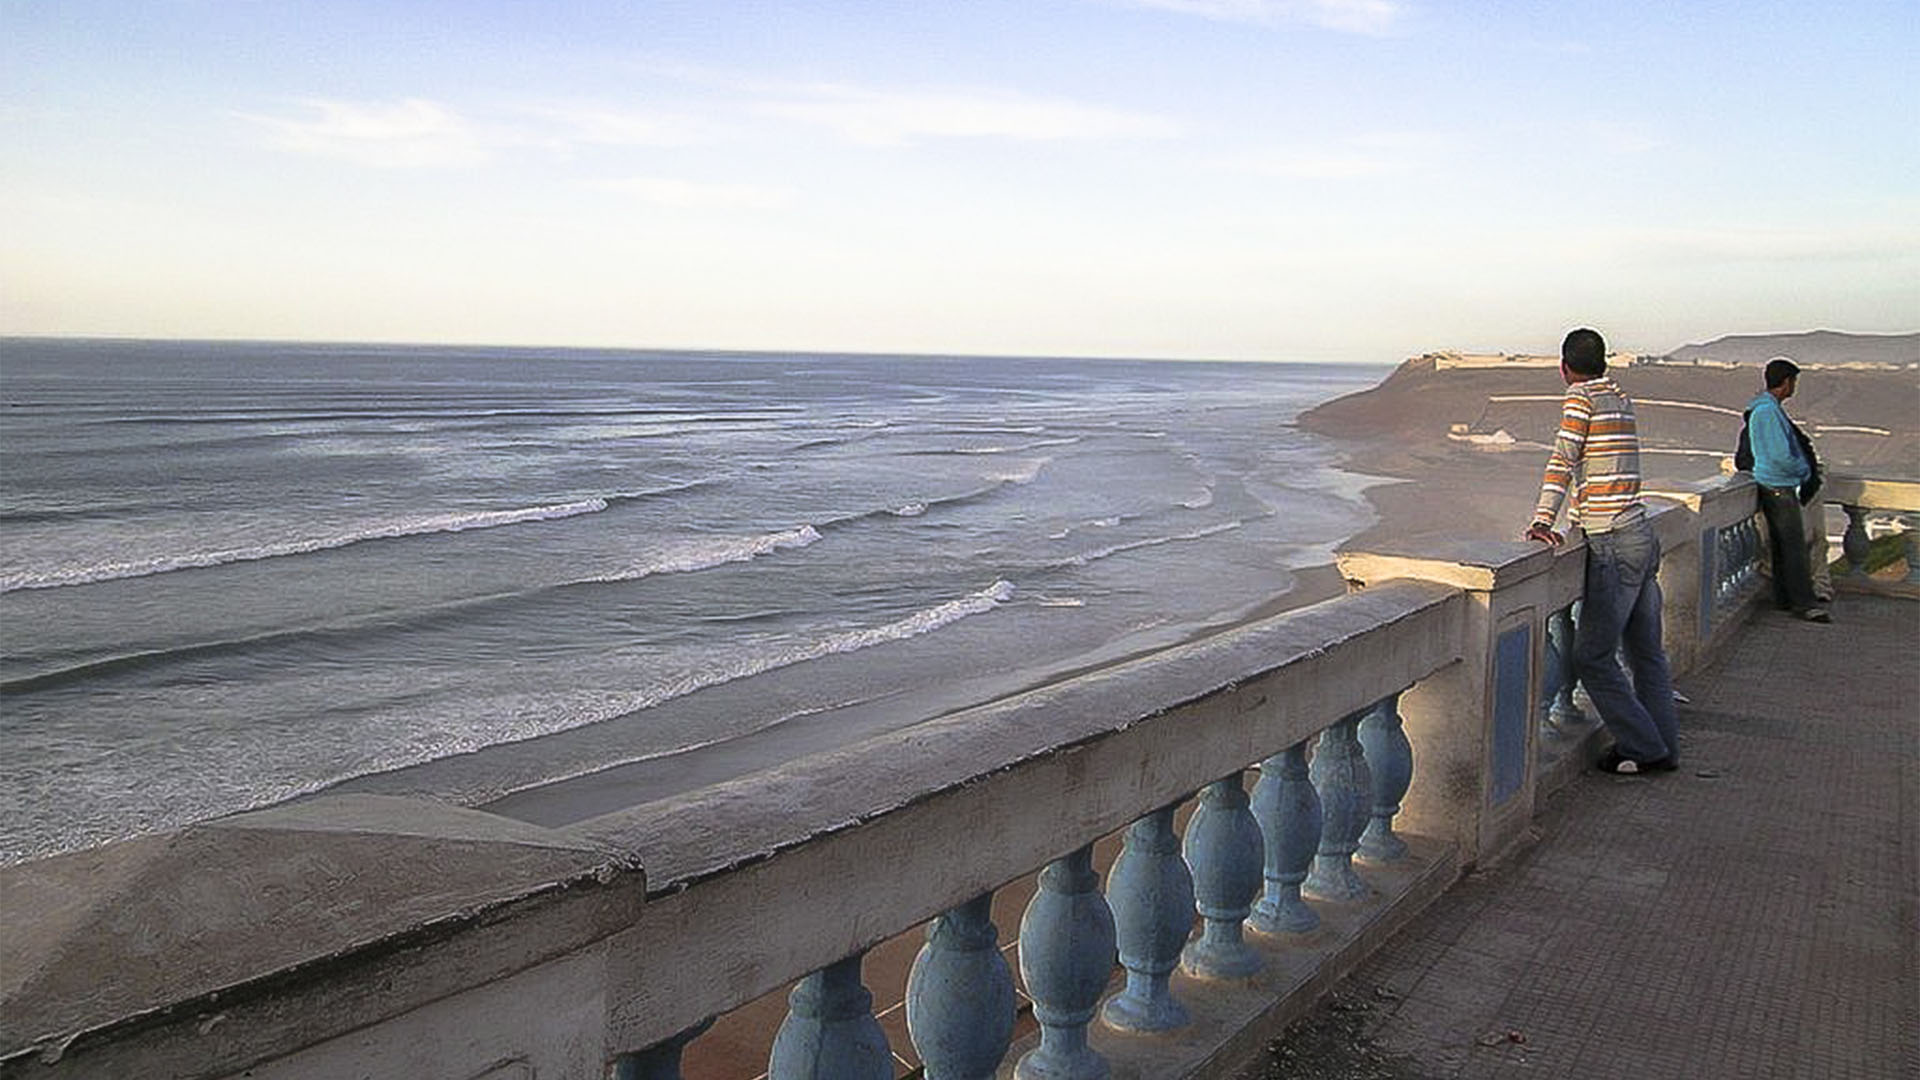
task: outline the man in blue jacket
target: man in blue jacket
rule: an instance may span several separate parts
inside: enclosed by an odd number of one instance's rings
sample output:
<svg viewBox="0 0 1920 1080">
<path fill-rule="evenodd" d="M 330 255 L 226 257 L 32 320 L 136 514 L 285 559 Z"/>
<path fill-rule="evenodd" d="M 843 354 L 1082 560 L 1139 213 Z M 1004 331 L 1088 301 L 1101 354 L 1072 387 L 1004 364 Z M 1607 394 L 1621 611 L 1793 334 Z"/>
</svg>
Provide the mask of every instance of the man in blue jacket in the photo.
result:
<svg viewBox="0 0 1920 1080">
<path fill-rule="evenodd" d="M 1800 495 L 1802 486 L 1816 480 L 1814 464 L 1801 445 L 1781 403 L 1794 394 L 1800 369 L 1789 359 L 1776 356 L 1764 369 L 1766 390 L 1754 399 L 1747 412 L 1746 429 L 1753 459 L 1751 471 L 1759 492 L 1759 504 L 1768 526 L 1776 602 L 1804 620 L 1823 623 L 1831 622 L 1830 614 L 1816 600 L 1809 561 Z"/>
</svg>

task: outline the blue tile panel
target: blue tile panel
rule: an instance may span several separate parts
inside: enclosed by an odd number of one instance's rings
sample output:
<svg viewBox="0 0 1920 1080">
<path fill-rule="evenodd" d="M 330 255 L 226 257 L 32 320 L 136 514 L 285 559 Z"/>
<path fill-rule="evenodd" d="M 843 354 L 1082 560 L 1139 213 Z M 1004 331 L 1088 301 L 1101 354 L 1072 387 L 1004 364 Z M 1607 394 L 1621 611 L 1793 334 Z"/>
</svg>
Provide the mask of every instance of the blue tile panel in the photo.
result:
<svg viewBox="0 0 1920 1080">
<path fill-rule="evenodd" d="M 1501 805 L 1515 794 L 1525 781 L 1527 764 L 1527 739 L 1530 713 L 1529 694 L 1532 654 L 1531 626 L 1523 623 L 1500 634 L 1496 642 L 1492 760 L 1492 801 L 1495 806 Z"/>
</svg>

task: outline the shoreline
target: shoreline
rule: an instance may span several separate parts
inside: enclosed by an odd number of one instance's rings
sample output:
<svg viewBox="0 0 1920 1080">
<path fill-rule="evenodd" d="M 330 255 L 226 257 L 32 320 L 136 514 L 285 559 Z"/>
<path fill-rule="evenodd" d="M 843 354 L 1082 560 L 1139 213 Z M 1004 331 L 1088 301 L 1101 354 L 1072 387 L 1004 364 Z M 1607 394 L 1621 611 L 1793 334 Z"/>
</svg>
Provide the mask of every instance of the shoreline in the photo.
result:
<svg viewBox="0 0 1920 1080">
<path fill-rule="evenodd" d="M 1141 631 L 1033 666 L 993 667 L 987 659 L 938 683 L 916 682 L 912 665 L 893 655 L 870 671 L 812 663 L 706 689 L 630 716 L 330 785 L 302 798 L 349 791 L 428 795 L 545 825 L 563 825 L 617 809 L 650 803 L 801 756 L 822 752 L 1066 680 L 1340 596 L 1346 588 L 1333 562 L 1290 568 L 1287 588 L 1230 615 Z M 1530 514 L 1558 414 L 1559 373 L 1543 368 L 1441 370 L 1415 362 L 1401 365 L 1373 387 L 1323 401 L 1289 424 L 1329 443 L 1373 519 L 1336 546 L 1342 550 L 1435 537 L 1517 540 Z M 1666 409 L 1642 422 L 1648 441 L 1697 451 L 1733 440 L 1733 424 L 1721 410 Z M 1664 382 L 1649 395 L 1714 404 L 1740 392 L 1731 371 L 1686 367 L 1661 372 L 1635 367 L 1620 373 L 1631 394 L 1647 375 Z M 1647 462 L 1649 483 L 1719 476 L 1716 455 L 1665 454 Z M 1512 439 L 1491 445 L 1453 438 L 1459 425 L 1510 432 Z M 968 629 L 949 647 L 968 652 Z M 973 637 L 974 648 L 993 649 L 990 638 Z"/>
</svg>

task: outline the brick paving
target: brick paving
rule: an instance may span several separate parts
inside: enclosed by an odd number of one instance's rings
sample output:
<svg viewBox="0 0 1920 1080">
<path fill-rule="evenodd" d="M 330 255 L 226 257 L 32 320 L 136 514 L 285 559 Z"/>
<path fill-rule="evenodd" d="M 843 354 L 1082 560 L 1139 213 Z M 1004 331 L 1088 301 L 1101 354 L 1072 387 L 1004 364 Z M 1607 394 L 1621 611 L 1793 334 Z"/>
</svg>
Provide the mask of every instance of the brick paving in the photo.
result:
<svg viewBox="0 0 1920 1080">
<path fill-rule="evenodd" d="M 1920 602 L 1843 594 L 1830 627 L 1801 623 L 1767 611 L 1754 617 L 1731 652 L 1678 684 L 1692 701 L 1681 709 L 1684 760 L 1681 772 L 1640 778 L 1585 774 L 1551 799 L 1538 818 L 1535 840 L 1501 863 L 1467 877 L 1364 965 L 1275 1047 L 1265 1075 L 1321 1080 L 1349 1077 L 1797 1078 L 1837 1080 L 1920 1078 Z"/>
</svg>

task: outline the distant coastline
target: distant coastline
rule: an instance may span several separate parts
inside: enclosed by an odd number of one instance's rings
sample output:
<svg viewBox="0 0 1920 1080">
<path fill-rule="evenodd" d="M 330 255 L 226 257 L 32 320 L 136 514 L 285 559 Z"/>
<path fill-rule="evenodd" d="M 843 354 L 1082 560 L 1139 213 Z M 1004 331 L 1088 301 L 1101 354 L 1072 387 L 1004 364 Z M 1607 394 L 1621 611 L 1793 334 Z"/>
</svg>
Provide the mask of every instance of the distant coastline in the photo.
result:
<svg viewBox="0 0 1920 1080">
<path fill-rule="evenodd" d="M 1350 470 L 1404 481 L 1368 489 L 1381 520 L 1349 542 L 1349 546 L 1426 534 L 1508 539 L 1517 536 L 1531 507 L 1557 419 L 1561 388 L 1557 357 L 1527 354 L 1474 354 L 1442 351 L 1409 358 L 1374 388 L 1328 401 L 1300 415 L 1299 426 L 1345 446 Z M 1761 388 L 1760 368 L 1772 355 L 1791 355 L 1808 373 L 1788 410 L 1809 431 L 1827 465 L 1880 475 L 1920 477 L 1920 334 L 1858 335 L 1819 331 L 1803 334 L 1731 336 L 1657 355 L 1620 354 L 1612 359 L 1620 383 L 1636 401 L 1646 453 L 1642 463 L 1650 488 L 1720 476 L 1738 438 L 1739 415 Z"/>
</svg>

